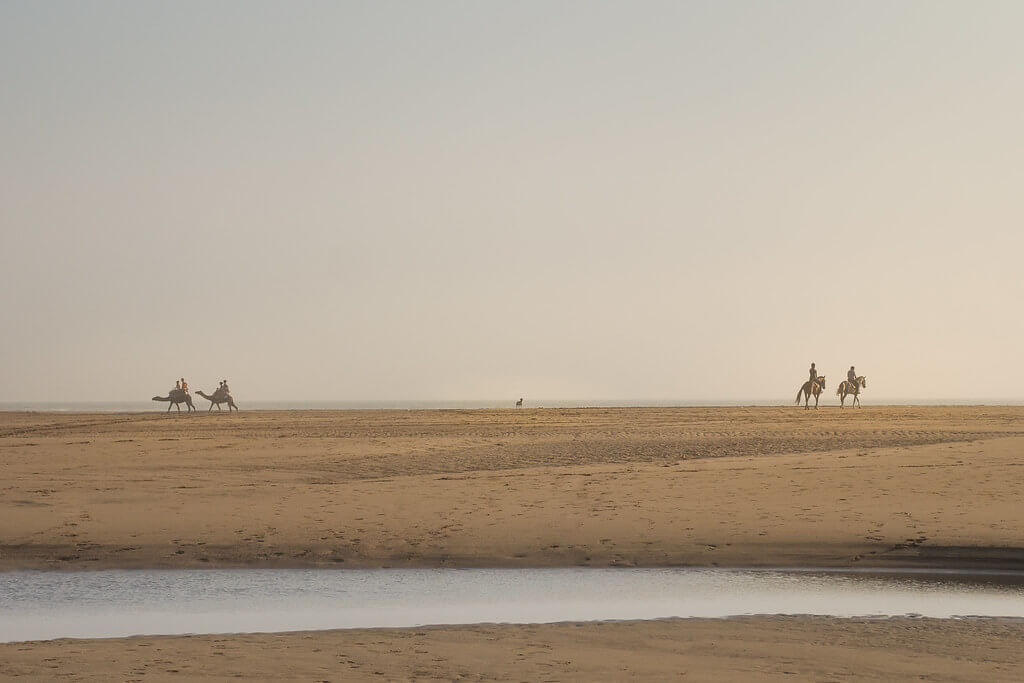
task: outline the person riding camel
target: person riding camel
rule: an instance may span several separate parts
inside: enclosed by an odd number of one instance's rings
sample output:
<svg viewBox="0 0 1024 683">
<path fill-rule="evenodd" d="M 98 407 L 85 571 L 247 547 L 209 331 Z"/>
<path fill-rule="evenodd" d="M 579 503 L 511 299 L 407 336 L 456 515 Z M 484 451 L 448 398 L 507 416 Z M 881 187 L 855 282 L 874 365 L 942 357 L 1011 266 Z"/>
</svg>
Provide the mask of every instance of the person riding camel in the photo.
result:
<svg viewBox="0 0 1024 683">
<path fill-rule="evenodd" d="M 175 390 L 180 390 L 181 388 L 181 384 L 180 380 L 176 380 L 175 385 Z"/>
<path fill-rule="evenodd" d="M 185 378 L 181 378 L 180 383 L 181 381 L 181 388 L 187 395 L 189 392 L 189 388 L 188 384 L 185 380 Z"/>
<path fill-rule="evenodd" d="M 226 379 L 222 381 L 221 385 L 222 389 L 225 394 L 230 395 L 230 392 L 227 381 Z"/>
<path fill-rule="evenodd" d="M 856 387 L 858 384 L 857 377 L 854 366 L 851 366 L 848 372 L 847 378 L 850 383 Z"/>
</svg>

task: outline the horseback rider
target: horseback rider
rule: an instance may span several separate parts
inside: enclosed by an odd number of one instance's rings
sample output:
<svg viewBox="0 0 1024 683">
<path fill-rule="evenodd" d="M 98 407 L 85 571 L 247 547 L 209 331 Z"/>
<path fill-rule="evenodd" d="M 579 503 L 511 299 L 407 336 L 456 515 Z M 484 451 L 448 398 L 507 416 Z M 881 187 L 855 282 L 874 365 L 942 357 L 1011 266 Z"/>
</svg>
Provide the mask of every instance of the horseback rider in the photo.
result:
<svg viewBox="0 0 1024 683">
<path fill-rule="evenodd" d="M 812 384 L 816 382 L 818 375 L 815 367 L 815 363 L 812 362 L 809 371 L 809 380 Z"/>
<path fill-rule="evenodd" d="M 858 385 L 857 377 L 854 366 L 851 366 L 846 377 L 852 386 L 857 387 Z"/>
</svg>

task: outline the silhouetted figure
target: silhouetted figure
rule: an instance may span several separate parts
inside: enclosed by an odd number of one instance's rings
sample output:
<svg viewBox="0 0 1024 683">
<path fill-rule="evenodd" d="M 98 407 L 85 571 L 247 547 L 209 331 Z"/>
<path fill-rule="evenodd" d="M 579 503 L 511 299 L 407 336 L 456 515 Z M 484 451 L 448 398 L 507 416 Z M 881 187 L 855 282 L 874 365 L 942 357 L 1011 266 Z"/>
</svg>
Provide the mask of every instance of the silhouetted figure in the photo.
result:
<svg viewBox="0 0 1024 683">
<path fill-rule="evenodd" d="M 817 380 L 818 374 L 815 367 L 815 363 L 812 362 L 809 371 L 809 381 L 814 382 Z"/>
<path fill-rule="evenodd" d="M 211 402 L 209 410 L 212 411 L 212 407 L 216 405 L 219 411 L 222 410 L 221 403 L 227 403 L 229 408 L 229 413 L 232 409 L 239 410 L 232 398 L 225 388 L 223 380 L 212 395 L 205 394 L 202 390 L 198 390 L 197 394 Z"/>
<path fill-rule="evenodd" d="M 857 376 L 854 366 L 851 366 L 848 372 L 848 379 L 840 384 L 836 394 L 840 397 L 841 404 L 841 408 L 845 407 L 845 397 L 853 395 L 852 407 L 858 407 L 860 404 L 859 394 L 861 389 L 867 387 L 866 377 L 862 376 Z"/>
<path fill-rule="evenodd" d="M 169 413 L 172 406 L 177 408 L 180 413 L 180 403 L 186 403 L 189 412 L 196 410 L 189 394 L 183 391 L 179 386 L 174 389 L 170 390 L 167 397 L 156 396 L 151 399 L 154 401 L 169 402 L 168 411 Z"/>
<path fill-rule="evenodd" d="M 522 397 L 516 402 L 515 407 L 518 408 L 522 408 L 523 406 L 523 399 Z"/>
<path fill-rule="evenodd" d="M 803 396 L 805 403 L 805 409 L 809 409 L 809 399 L 813 396 L 815 399 L 815 409 L 817 409 L 820 395 L 825 386 L 826 382 L 825 376 L 816 376 L 813 380 L 809 380 L 803 384 L 798 393 L 796 399 L 797 405 Z"/>
</svg>

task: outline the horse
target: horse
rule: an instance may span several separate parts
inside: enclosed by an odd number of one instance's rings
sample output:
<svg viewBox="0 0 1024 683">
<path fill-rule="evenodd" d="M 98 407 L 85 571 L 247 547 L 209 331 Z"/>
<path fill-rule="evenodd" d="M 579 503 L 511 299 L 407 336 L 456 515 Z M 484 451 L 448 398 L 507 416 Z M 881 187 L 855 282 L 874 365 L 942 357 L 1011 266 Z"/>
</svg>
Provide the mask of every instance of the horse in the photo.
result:
<svg viewBox="0 0 1024 683">
<path fill-rule="evenodd" d="M 848 380 L 842 381 L 837 389 L 836 395 L 840 397 L 841 401 L 841 408 L 843 408 L 846 396 L 853 395 L 852 407 L 856 407 L 860 406 L 859 395 L 860 388 L 866 388 L 866 376 L 857 376 L 856 381 L 852 383 Z"/>
<path fill-rule="evenodd" d="M 523 398 L 521 398 L 516 402 L 515 407 L 518 408 L 522 408 L 523 406 Z"/>
<path fill-rule="evenodd" d="M 815 408 L 817 409 L 820 394 L 825 387 L 825 376 L 820 376 L 814 381 L 808 381 L 804 383 L 798 392 L 795 403 L 798 404 L 802 397 L 805 397 L 805 409 L 809 409 L 809 400 L 812 395 L 815 399 Z"/>
</svg>

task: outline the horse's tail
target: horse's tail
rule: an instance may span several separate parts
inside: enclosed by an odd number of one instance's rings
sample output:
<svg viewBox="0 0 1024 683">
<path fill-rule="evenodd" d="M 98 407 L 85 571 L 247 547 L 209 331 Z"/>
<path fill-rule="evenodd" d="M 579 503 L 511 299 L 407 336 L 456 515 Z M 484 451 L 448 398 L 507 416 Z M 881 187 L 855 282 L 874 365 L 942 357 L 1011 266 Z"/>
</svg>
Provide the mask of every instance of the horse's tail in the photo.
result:
<svg viewBox="0 0 1024 683">
<path fill-rule="evenodd" d="M 845 382 L 840 382 L 840 383 L 837 388 L 836 394 L 837 396 L 841 396 L 842 395 L 843 385 L 847 382 L 843 381 Z"/>
<path fill-rule="evenodd" d="M 804 390 L 803 385 L 798 391 L 798 392 L 796 396 L 795 403 L 799 403 L 803 394 Z"/>
</svg>

